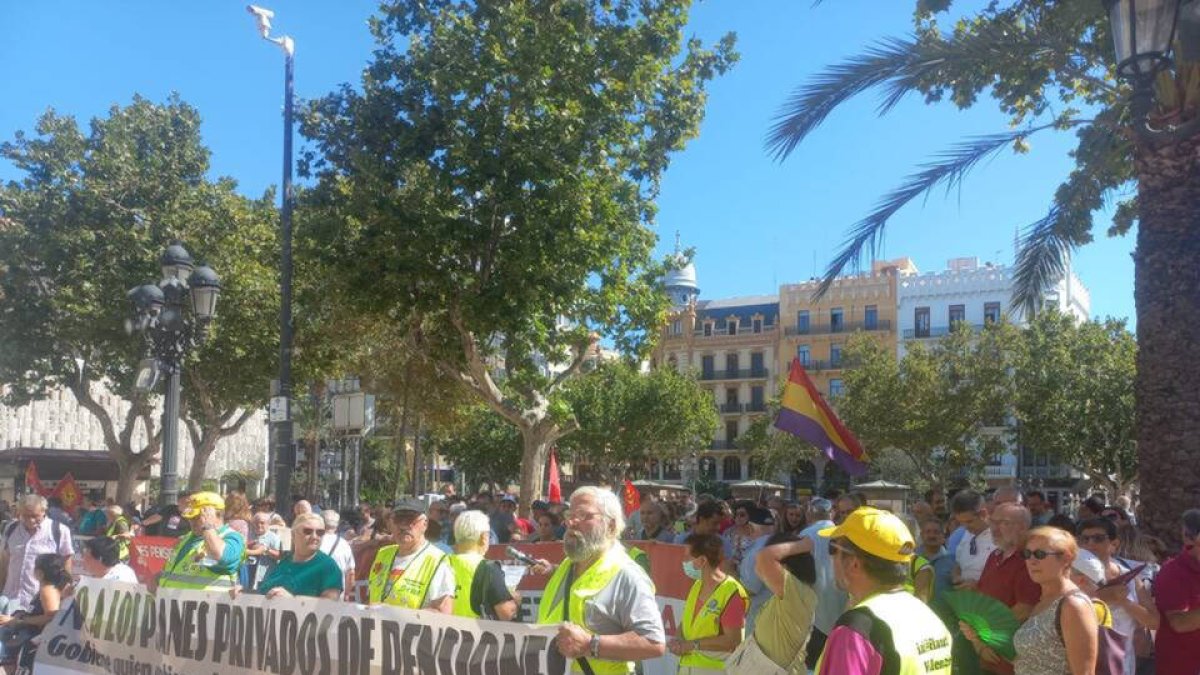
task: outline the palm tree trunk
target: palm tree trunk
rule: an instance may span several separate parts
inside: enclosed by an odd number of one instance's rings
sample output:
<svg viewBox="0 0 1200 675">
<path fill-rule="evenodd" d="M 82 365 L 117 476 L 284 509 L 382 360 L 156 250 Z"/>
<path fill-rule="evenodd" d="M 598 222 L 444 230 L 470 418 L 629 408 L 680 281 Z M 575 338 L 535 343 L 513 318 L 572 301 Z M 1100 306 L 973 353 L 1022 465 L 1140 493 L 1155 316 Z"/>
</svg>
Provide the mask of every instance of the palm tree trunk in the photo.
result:
<svg viewBox="0 0 1200 675">
<path fill-rule="evenodd" d="M 1166 541 L 1173 550 L 1180 544 L 1180 517 L 1183 510 L 1196 505 L 1195 496 L 1200 493 L 1200 210 L 1200 139 L 1195 138 L 1159 149 L 1139 148 L 1135 161 L 1139 182 L 1140 215 L 1135 262 L 1135 293 L 1138 347 L 1136 393 L 1136 415 L 1142 521 L 1150 532 Z"/>
</svg>

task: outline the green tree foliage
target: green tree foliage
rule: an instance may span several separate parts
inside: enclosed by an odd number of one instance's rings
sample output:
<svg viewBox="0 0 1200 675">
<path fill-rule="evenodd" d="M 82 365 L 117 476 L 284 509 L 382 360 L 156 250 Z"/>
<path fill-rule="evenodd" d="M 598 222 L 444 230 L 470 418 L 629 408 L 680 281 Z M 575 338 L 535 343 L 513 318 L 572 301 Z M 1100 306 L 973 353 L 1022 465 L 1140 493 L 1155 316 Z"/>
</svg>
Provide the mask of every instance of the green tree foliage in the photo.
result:
<svg viewBox="0 0 1200 675">
<path fill-rule="evenodd" d="M 464 474 L 468 485 L 478 487 L 486 483 L 506 486 L 518 477 L 521 467 L 522 441 L 518 429 L 488 407 L 477 404 L 467 407 L 461 414 L 458 423 L 435 432 L 433 442 L 441 455 L 454 464 L 456 469 Z"/>
<path fill-rule="evenodd" d="M 658 285 L 664 266 L 652 262 L 654 201 L 670 156 L 697 134 L 704 108 L 706 83 L 733 63 L 732 35 L 711 48 L 683 36 L 691 0 L 453 1 L 392 0 L 369 22 L 378 46 L 357 90 L 347 85 L 307 107 L 301 128 L 313 145 L 301 168 L 318 182 L 304 202 L 313 214 L 307 234 L 317 242 L 327 279 L 357 311 L 400 323 L 427 357 L 520 431 L 523 439 L 521 486 L 524 506 L 540 493 L 549 446 L 578 426 L 550 415 L 550 399 L 580 368 L 592 344 L 605 335 L 624 352 L 638 352 L 664 318 L 666 300 Z M 505 385 L 502 389 L 492 373 L 501 363 Z M 550 376 L 546 361 L 565 366 Z"/>
<path fill-rule="evenodd" d="M 708 447 L 720 422 L 711 394 L 700 386 L 693 373 L 681 373 L 670 367 L 656 368 L 644 373 L 625 361 L 605 362 L 594 370 L 576 378 L 563 389 L 562 398 L 570 408 L 581 429 L 559 441 L 559 447 L 572 455 L 576 462 L 585 462 L 611 476 L 614 484 L 624 478 L 626 467 L 646 465 L 651 460 L 678 457 L 697 448 Z"/>
<path fill-rule="evenodd" d="M 1087 474 L 1115 494 L 1125 493 L 1137 479 L 1138 467 L 1134 428 L 1134 384 L 1136 369 L 1137 344 L 1121 320 L 1076 322 L 1073 318 L 1054 312 L 1040 314 L 1023 333 L 1023 347 L 1016 375 L 1016 408 L 1022 443 Z"/>
<path fill-rule="evenodd" d="M 1011 371 L 1019 349 L 1017 330 L 1005 323 L 988 325 L 978 334 L 961 322 L 950 334 L 928 348 L 920 342 L 910 344 L 902 359 L 867 335 L 852 336 L 843 352 L 847 367 L 844 376 L 844 394 L 835 401 L 839 415 L 868 451 L 889 449 L 903 453 L 916 468 L 920 477 L 932 484 L 943 484 L 959 474 L 976 477 L 986 462 L 1002 451 L 1006 439 L 1005 418 L 1014 397 Z"/>
<path fill-rule="evenodd" d="M 67 388 L 101 426 L 105 449 L 120 466 L 119 501 L 131 498 L 134 477 L 159 453 L 160 434 L 150 398 L 132 391 L 133 369 L 146 352 L 142 339 L 125 333 L 124 322 L 131 312 L 124 295 L 131 287 L 159 278 L 158 255 L 172 239 L 183 239 L 198 260 L 211 263 L 222 275 L 225 289 L 208 346 L 194 353 L 186 368 L 185 406 L 201 447 L 210 450 L 218 439 L 244 422 L 246 411 L 266 398 L 266 380 L 259 374 L 271 366 L 269 321 L 271 273 L 262 267 L 272 245 L 270 200 L 249 201 L 237 195 L 232 179 L 208 180 L 209 152 L 201 142 L 199 113 L 174 96 L 162 105 L 137 97 L 126 107 L 115 106 L 83 131 L 74 119 L 49 111 L 39 119 L 33 136 L 22 133 L 0 146 L 0 152 L 24 177 L 0 187 L 0 345 L 0 382 L 7 384 L 6 404 L 17 405 L 44 396 L 54 388 Z M 94 398 L 94 386 L 103 383 L 129 404 L 117 420 Z"/>
<path fill-rule="evenodd" d="M 809 443 L 789 433 L 779 431 L 773 427 L 781 406 L 783 388 L 786 383 L 786 375 L 780 379 L 778 387 L 779 394 L 768 401 L 766 413 L 753 419 L 745 432 L 736 439 L 737 448 L 751 452 L 755 469 L 760 475 L 751 477 L 772 480 L 782 473 L 790 473 L 801 469 L 803 463 L 817 459 L 817 450 Z"/>
</svg>

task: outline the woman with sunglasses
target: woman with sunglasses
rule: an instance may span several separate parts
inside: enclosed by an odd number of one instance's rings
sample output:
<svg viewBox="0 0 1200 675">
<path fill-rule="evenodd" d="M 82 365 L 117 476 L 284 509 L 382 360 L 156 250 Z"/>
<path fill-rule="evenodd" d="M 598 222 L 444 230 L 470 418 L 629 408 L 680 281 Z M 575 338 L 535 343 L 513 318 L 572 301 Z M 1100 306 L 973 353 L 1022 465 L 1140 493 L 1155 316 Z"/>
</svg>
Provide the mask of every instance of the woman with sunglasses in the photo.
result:
<svg viewBox="0 0 1200 675">
<path fill-rule="evenodd" d="M 343 575 L 336 562 L 327 554 L 319 550 L 326 528 L 322 517 L 312 514 L 301 514 L 296 517 L 292 530 L 293 552 L 284 555 L 265 577 L 259 587 L 259 592 L 269 598 L 305 596 L 336 600 L 343 594 Z"/>
<path fill-rule="evenodd" d="M 1091 601 L 1069 578 L 1078 550 L 1076 542 L 1069 532 L 1050 527 L 1039 527 L 1029 532 L 1022 554 L 1031 579 L 1041 587 L 1041 597 L 1028 619 L 1015 633 L 1013 641 L 1016 652 L 1014 667 L 1016 675 L 1094 675 L 1098 657 L 1098 628 L 1095 610 Z"/>
</svg>

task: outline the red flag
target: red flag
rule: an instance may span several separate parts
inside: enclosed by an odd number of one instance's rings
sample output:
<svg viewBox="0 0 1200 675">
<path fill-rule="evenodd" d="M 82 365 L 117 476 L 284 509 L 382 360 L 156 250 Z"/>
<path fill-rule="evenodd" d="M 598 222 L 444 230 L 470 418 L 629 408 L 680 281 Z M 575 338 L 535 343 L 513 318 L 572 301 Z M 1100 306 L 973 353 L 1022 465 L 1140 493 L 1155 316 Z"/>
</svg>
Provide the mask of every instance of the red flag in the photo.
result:
<svg viewBox="0 0 1200 675">
<path fill-rule="evenodd" d="M 640 508 L 640 495 L 629 479 L 626 477 L 623 492 L 623 496 L 624 512 L 627 517 Z"/>
<path fill-rule="evenodd" d="M 549 463 L 549 477 L 548 502 L 556 504 L 562 502 L 561 481 L 555 452 L 552 448 Z"/>
<path fill-rule="evenodd" d="M 25 476 L 25 482 L 26 486 L 32 493 L 45 496 L 47 492 L 39 479 L 35 464 L 32 460 L 27 465 Z"/>
<path fill-rule="evenodd" d="M 65 509 L 69 512 L 73 512 L 82 502 L 82 494 L 72 474 L 68 471 L 58 483 L 51 495 L 60 499 Z"/>
</svg>

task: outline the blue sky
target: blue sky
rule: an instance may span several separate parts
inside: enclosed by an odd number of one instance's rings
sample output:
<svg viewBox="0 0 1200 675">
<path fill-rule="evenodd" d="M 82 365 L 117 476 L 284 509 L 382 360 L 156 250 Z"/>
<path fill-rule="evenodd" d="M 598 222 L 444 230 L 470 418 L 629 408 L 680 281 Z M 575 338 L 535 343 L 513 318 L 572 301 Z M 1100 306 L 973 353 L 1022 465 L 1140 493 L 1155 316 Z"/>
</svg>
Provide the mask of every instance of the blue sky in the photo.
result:
<svg viewBox="0 0 1200 675">
<path fill-rule="evenodd" d="M 775 163 L 763 149 L 762 139 L 776 111 L 793 88 L 826 65 L 857 52 L 876 39 L 909 31 L 913 0 L 842 0 L 814 6 L 807 0 L 705 0 L 693 9 L 691 31 L 710 42 L 729 30 L 737 32 L 741 63 L 711 86 L 708 112 L 700 136 L 675 158 L 663 184 L 657 225 L 664 254 L 671 249 L 678 229 L 686 246 L 694 246 L 702 296 L 711 298 L 774 292 L 779 283 L 804 280 L 822 271 L 850 226 L 921 162 L 962 137 L 1006 130 L 1006 120 L 986 100 L 969 112 L 909 99 L 883 118 L 876 117 L 874 96 L 861 96 L 840 109 L 785 162 Z M 201 111 L 215 174 L 235 177 L 246 194 L 257 195 L 280 180 L 283 55 L 258 37 L 244 3 L 222 0 L 199 2 L 38 1 L 0 3 L 0 47 L 5 103 L 0 109 L 0 138 L 9 140 L 17 129 L 31 130 L 38 115 L 48 107 L 84 120 L 104 113 L 112 104 L 126 104 L 135 92 L 157 101 L 174 91 Z M 1014 231 L 1044 215 L 1054 190 L 1071 167 L 1072 136 L 1045 132 L 1031 139 L 1032 151 L 1024 156 L 1005 154 L 974 171 L 962 189 L 908 206 L 889 225 L 882 257 L 911 256 L 923 271 L 943 270 L 947 259 L 970 254 L 984 261 L 1012 262 Z M 365 22 L 377 3 L 358 0 L 281 0 L 267 5 L 276 11 L 275 30 L 292 35 L 297 42 L 296 91 L 301 98 L 317 98 L 342 82 L 356 82 L 373 49 Z M 1094 242 L 1075 256 L 1074 269 L 1091 291 L 1093 315 L 1133 318 L 1133 237 L 1107 239 L 1102 218 Z M 16 177 L 12 167 L 0 163 L 0 180 Z M 983 1 L 957 2 L 966 10 Z"/>
</svg>

